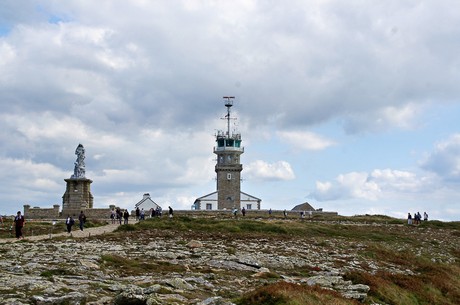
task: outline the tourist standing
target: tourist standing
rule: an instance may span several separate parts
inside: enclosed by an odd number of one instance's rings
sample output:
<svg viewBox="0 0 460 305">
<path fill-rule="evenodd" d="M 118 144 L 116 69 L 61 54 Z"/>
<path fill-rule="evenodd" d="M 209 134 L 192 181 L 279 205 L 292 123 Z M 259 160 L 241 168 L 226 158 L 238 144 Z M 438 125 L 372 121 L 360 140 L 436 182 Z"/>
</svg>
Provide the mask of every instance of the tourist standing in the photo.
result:
<svg viewBox="0 0 460 305">
<path fill-rule="evenodd" d="M 126 209 L 123 214 L 124 222 L 124 224 L 128 224 L 129 214 L 129 213 Z"/>
<path fill-rule="evenodd" d="M 81 231 L 83 231 L 83 228 L 86 221 L 86 217 L 83 211 L 82 210 L 79 216 L 79 226 Z"/>
<path fill-rule="evenodd" d="M 70 233 L 71 233 L 72 227 L 73 226 L 75 222 L 72 216 L 68 215 L 68 217 L 66 219 L 66 224 L 67 232 Z"/>
<path fill-rule="evenodd" d="M 269 214 L 270 219 L 272 215 L 272 209 L 270 208 L 268 212 Z"/>
<path fill-rule="evenodd" d="M 116 214 L 114 209 L 112 209 L 110 217 L 111 219 L 111 223 L 114 224 L 115 224 L 116 220 L 115 217 L 116 219 Z"/>
<path fill-rule="evenodd" d="M 145 212 L 143 208 L 142 208 L 140 212 L 140 220 L 145 220 Z"/>
<path fill-rule="evenodd" d="M 244 217 L 246 213 L 246 209 L 243 207 L 241 211 L 243 216 Z"/>
<path fill-rule="evenodd" d="M 116 213 L 117 218 L 119 221 L 120 226 L 122 224 L 123 214 L 120 208 L 117 208 Z"/>
<path fill-rule="evenodd" d="M 233 211 L 232 212 L 235 218 L 237 218 L 237 214 L 238 210 L 237 208 L 233 208 Z"/>
<path fill-rule="evenodd" d="M 139 220 L 140 212 L 140 210 L 138 206 L 135 211 L 135 215 L 137 222 Z"/>
<path fill-rule="evenodd" d="M 285 220 L 287 217 L 287 213 L 286 209 L 284 209 L 283 213 Z"/>
<path fill-rule="evenodd" d="M 410 213 L 408 213 L 407 221 L 408 225 L 412 225 L 412 217 Z"/>
<path fill-rule="evenodd" d="M 424 221 L 428 221 L 428 215 L 425 211 L 424 214 Z"/>
<path fill-rule="evenodd" d="M 169 211 L 169 218 L 172 219 L 173 217 L 173 210 L 170 206 L 168 207 Z"/>
<path fill-rule="evenodd" d="M 25 223 L 25 219 L 23 215 L 22 216 L 20 210 L 19 212 L 18 210 L 17 215 L 14 220 L 16 237 L 18 239 L 24 239 L 22 231 Z"/>
</svg>

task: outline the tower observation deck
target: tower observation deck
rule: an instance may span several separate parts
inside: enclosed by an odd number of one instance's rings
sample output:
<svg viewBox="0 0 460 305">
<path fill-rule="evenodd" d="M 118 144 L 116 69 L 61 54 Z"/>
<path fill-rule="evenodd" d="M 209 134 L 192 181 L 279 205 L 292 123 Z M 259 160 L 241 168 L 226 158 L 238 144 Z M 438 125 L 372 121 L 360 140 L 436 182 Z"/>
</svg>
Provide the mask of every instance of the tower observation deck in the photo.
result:
<svg viewBox="0 0 460 305">
<path fill-rule="evenodd" d="M 214 153 L 225 151 L 240 151 L 240 153 L 244 153 L 244 147 L 241 146 L 241 134 L 236 132 L 231 132 L 230 128 L 230 124 L 231 120 L 237 119 L 231 117 L 231 108 L 233 105 L 233 101 L 234 97 L 227 96 L 223 98 L 226 99 L 225 105 L 227 109 L 227 113 L 223 119 L 227 120 L 227 131 L 218 130 L 216 136 L 216 147 L 214 147 Z"/>
</svg>

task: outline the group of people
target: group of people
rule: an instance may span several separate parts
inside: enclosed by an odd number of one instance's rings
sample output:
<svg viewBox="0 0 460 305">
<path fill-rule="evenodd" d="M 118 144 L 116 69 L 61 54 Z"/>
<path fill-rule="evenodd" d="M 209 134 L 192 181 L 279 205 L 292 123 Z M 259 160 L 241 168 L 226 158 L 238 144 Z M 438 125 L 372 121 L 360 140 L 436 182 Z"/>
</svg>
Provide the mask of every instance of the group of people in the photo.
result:
<svg viewBox="0 0 460 305">
<path fill-rule="evenodd" d="M 408 213 L 407 221 L 409 225 L 415 224 L 416 225 L 420 224 L 422 220 L 422 215 L 419 213 L 421 212 L 416 212 L 412 217 L 411 213 Z M 424 211 L 423 217 L 423 221 L 428 221 L 428 214 L 425 212 Z"/>
<path fill-rule="evenodd" d="M 24 238 L 23 233 L 23 229 L 25 225 L 25 219 L 23 215 L 22 215 L 20 211 L 18 211 L 13 221 L 15 230 L 15 237 L 18 239 L 22 239 Z M 72 228 L 75 223 L 75 221 L 72 216 L 68 215 L 65 222 L 66 226 L 67 233 L 71 233 Z M 86 216 L 82 210 L 78 218 L 79 222 L 79 227 L 82 232 L 86 221 Z M 3 224 L 3 219 L 2 222 Z"/>
<path fill-rule="evenodd" d="M 161 217 L 162 215 L 162 208 L 158 206 L 157 207 L 156 209 L 151 208 L 150 211 L 150 216 L 153 217 Z"/>
<path fill-rule="evenodd" d="M 73 216 L 68 215 L 65 222 L 67 231 L 69 233 L 71 233 L 73 225 L 75 224 L 75 220 L 74 220 Z M 82 232 L 86 221 L 86 216 L 83 211 L 81 211 L 78 217 L 79 223 L 79 227 Z"/>
<path fill-rule="evenodd" d="M 117 209 L 112 209 L 110 217 L 111 219 L 112 224 L 115 224 L 117 221 L 121 226 L 122 222 L 124 224 L 128 224 L 130 215 L 127 209 L 126 208 L 123 212 L 120 208 L 115 208 Z"/>
<path fill-rule="evenodd" d="M 128 219 L 129 221 L 130 214 L 126 208 L 123 212 L 120 208 L 117 208 L 112 210 L 110 217 L 111 218 L 112 224 L 114 224 L 118 221 L 120 225 L 121 225 L 123 221 L 123 224 L 128 224 Z M 146 211 L 142 208 L 140 210 L 138 206 L 135 211 L 135 217 L 137 221 L 140 221 L 145 220 Z M 151 218 L 152 217 L 161 217 L 162 215 L 162 211 L 161 207 L 157 207 L 156 209 L 150 209 L 149 213 Z M 170 206 L 169 209 L 169 217 L 172 218 L 173 214 L 173 210 Z"/>
<path fill-rule="evenodd" d="M 162 208 L 158 206 L 155 209 L 153 208 L 150 209 L 148 213 L 148 214 L 151 218 L 156 217 L 161 217 L 162 215 Z M 135 211 L 135 217 L 137 218 L 135 219 L 140 221 L 145 220 L 145 217 L 146 213 L 143 207 L 140 210 L 138 206 Z"/>
</svg>

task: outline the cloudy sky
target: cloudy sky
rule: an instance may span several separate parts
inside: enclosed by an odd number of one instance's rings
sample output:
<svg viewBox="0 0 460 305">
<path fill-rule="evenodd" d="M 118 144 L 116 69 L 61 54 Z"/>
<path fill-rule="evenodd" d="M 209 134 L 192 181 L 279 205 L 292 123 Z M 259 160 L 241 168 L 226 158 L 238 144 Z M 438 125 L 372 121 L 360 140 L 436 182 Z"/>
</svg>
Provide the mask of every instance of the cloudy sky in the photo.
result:
<svg viewBox="0 0 460 305">
<path fill-rule="evenodd" d="M 196 198 L 215 191 L 214 133 L 226 128 L 223 95 L 235 95 L 233 129 L 241 132 L 245 151 L 243 155 L 242 190 L 262 199 L 262 209 L 289 209 L 307 200 L 312 206 L 344 215 L 381 214 L 404 218 L 408 212 L 427 211 L 431 219 L 460 220 L 460 2 L 453 0 L 337 1 L 151 1 L 141 0 L 119 1 L 34 1 L 0 0 L 0 214 L 13 214 L 25 205 L 47 207 L 62 203 L 66 179 L 72 175 L 76 147 L 80 142 L 86 147 L 86 176 L 91 179 L 95 207 L 107 207 L 110 203 L 131 209 L 147 191 L 158 204 L 188 210 Z"/>
</svg>

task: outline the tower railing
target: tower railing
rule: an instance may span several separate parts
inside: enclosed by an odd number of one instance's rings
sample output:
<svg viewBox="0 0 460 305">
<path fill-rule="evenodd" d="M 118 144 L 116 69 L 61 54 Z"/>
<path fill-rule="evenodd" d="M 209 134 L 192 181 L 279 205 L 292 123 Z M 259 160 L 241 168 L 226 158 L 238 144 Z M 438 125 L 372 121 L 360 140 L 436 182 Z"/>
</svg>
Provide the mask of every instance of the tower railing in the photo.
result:
<svg viewBox="0 0 460 305">
<path fill-rule="evenodd" d="M 222 147 L 214 147 L 213 150 L 215 154 L 215 152 L 230 151 L 236 151 L 244 153 L 244 147 L 225 146 L 224 146 Z"/>
</svg>

